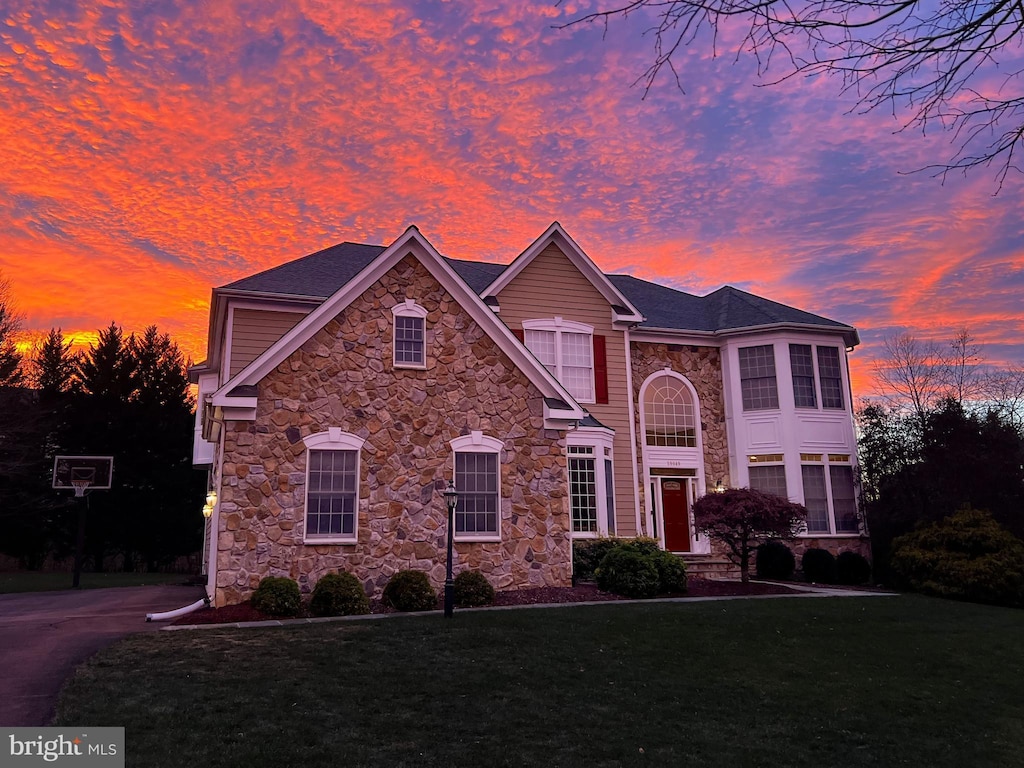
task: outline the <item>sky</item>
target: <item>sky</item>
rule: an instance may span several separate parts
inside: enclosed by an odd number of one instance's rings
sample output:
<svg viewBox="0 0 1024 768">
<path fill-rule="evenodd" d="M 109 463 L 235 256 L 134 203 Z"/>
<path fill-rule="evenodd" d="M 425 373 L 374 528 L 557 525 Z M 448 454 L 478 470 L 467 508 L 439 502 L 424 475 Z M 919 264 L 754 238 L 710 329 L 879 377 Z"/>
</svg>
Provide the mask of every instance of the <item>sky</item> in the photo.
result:
<svg viewBox="0 0 1024 768">
<path fill-rule="evenodd" d="M 834 79 L 801 77 L 765 87 L 751 57 L 734 57 L 727 29 L 717 51 L 695 44 L 677 62 L 683 90 L 666 77 L 647 92 L 637 82 L 652 57 L 648 18 L 559 28 L 597 3 L 480 0 L 349 2 L 334 0 L 188 1 L 10 0 L 0 11 L 0 267 L 22 314 L 28 340 L 55 326 L 82 344 L 113 321 L 130 333 L 154 323 L 196 361 L 204 359 L 211 288 L 345 240 L 388 245 L 412 223 L 447 257 L 508 263 L 557 219 L 598 265 L 701 295 L 728 284 L 856 326 L 864 342 L 851 357 L 855 389 L 865 390 L 883 339 L 901 331 L 942 342 L 967 327 L 993 363 L 1024 364 L 1024 174 L 1010 173 L 1000 191 L 992 168 L 938 178 L 917 169 L 952 158 L 957 145 L 948 131 L 900 130 L 907 115 L 881 109 L 865 114 Z M 1021 48 L 1006 53 L 1000 65 L 1024 64 Z"/>
</svg>

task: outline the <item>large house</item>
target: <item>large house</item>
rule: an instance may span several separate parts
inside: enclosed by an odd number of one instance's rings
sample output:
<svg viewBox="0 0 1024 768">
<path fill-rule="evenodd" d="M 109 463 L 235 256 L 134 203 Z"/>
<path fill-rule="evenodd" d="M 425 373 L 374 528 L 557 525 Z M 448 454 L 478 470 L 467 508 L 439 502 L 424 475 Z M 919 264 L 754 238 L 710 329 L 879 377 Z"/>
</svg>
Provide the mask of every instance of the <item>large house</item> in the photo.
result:
<svg viewBox="0 0 1024 768">
<path fill-rule="evenodd" d="M 426 571 L 436 586 L 443 582 L 447 514 L 441 493 L 452 479 L 460 496 L 455 517 L 455 570 L 479 569 L 498 590 L 571 584 L 573 540 L 602 536 L 652 536 L 698 569 L 710 570 L 723 559 L 693 527 L 691 504 L 703 494 L 731 486 L 759 487 L 802 503 L 811 511 L 801 546 L 868 552 L 855 501 L 855 436 L 846 355 L 860 342 L 855 328 L 726 286 L 702 298 L 627 275 L 605 275 L 557 222 L 508 265 L 443 258 L 414 226 L 387 247 L 345 242 L 213 290 L 208 359 L 190 370 L 199 388 L 194 464 L 207 470 L 215 504 L 206 529 L 208 587 L 218 606 L 245 600 L 264 575 L 289 575 L 307 590 L 326 572 L 342 569 L 355 573 L 370 593 L 379 593 L 392 573 L 407 567 Z"/>
</svg>

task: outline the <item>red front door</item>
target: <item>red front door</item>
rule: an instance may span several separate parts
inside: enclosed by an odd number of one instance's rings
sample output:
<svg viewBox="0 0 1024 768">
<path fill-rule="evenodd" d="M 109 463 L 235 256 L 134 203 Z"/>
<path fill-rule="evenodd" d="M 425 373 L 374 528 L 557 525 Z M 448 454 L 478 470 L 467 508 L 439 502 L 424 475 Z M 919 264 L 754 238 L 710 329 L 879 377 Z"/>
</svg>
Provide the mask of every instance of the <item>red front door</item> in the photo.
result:
<svg viewBox="0 0 1024 768">
<path fill-rule="evenodd" d="M 662 479 L 661 484 L 661 492 L 666 550 L 677 552 L 688 552 L 691 548 L 690 525 L 686 481 L 670 479 Z"/>
</svg>

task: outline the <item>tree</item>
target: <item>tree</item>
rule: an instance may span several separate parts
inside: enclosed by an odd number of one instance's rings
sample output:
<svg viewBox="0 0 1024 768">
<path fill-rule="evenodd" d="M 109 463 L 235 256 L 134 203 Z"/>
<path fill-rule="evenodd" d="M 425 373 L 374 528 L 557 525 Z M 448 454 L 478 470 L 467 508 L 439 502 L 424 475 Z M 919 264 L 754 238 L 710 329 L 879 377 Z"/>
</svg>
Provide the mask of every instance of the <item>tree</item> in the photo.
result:
<svg viewBox="0 0 1024 768">
<path fill-rule="evenodd" d="M 65 342 L 61 328 L 52 328 L 36 350 L 31 363 L 32 378 L 34 385 L 43 399 L 53 399 L 70 390 L 74 382 L 78 364 L 77 356 L 71 351 L 71 342 Z"/>
<path fill-rule="evenodd" d="M 14 387 L 19 386 L 23 383 L 22 362 L 22 357 L 14 340 L 21 329 L 22 319 L 15 305 L 9 280 L 0 273 L 0 387 Z"/>
<path fill-rule="evenodd" d="M 708 494 L 694 502 L 693 511 L 695 527 L 711 539 L 719 542 L 726 547 L 733 562 L 740 567 L 742 583 L 748 582 L 751 555 L 760 541 L 766 539 L 791 539 L 805 530 L 806 508 L 781 497 L 748 488 L 738 488 Z"/>
<path fill-rule="evenodd" d="M 905 333 L 889 337 L 884 340 L 884 356 L 875 360 L 873 368 L 878 393 L 893 405 L 906 404 L 922 424 L 928 411 L 942 398 L 949 385 L 949 363 L 944 351 L 938 344 L 919 340 L 910 334 Z"/>
<path fill-rule="evenodd" d="M 771 63 L 782 61 L 785 70 L 773 83 L 801 75 L 825 74 L 838 77 L 843 91 L 852 91 L 866 110 L 884 107 L 908 113 L 904 126 L 926 130 L 935 126 L 952 131 L 959 148 L 949 161 L 932 166 L 941 173 L 995 163 L 1000 187 L 1011 169 L 1021 171 L 1014 158 L 1024 143 L 1024 96 L 1020 91 L 1022 70 L 1020 55 L 1024 15 L 1019 0 L 954 0 L 939 4 L 924 0 L 810 0 L 795 4 L 780 0 L 621 0 L 615 7 L 584 13 L 568 23 L 600 22 L 607 28 L 613 17 L 625 17 L 649 8 L 653 15 L 653 61 L 640 78 L 648 91 L 666 70 L 682 90 L 678 65 L 685 47 L 697 41 L 709 41 L 715 54 L 720 29 L 733 19 L 749 26 L 736 51 L 754 55 L 760 75 L 765 76 Z"/>
</svg>

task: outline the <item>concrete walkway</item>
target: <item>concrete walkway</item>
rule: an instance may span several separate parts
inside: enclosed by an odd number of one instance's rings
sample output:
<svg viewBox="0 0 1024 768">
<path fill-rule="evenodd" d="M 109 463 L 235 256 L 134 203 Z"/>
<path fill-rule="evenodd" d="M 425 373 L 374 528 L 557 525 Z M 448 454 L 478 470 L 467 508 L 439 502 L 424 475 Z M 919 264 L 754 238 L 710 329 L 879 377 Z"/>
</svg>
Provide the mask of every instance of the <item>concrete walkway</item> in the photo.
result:
<svg viewBox="0 0 1024 768">
<path fill-rule="evenodd" d="M 132 633 L 159 629 L 162 625 L 145 622 L 146 613 L 176 609 L 202 598 L 205 594 L 202 587 L 151 586 L 24 593 L 0 595 L 0 726 L 44 726 L 51 720 L 59 690 L 76 666 L 115 641 Z"/>
</svg>

